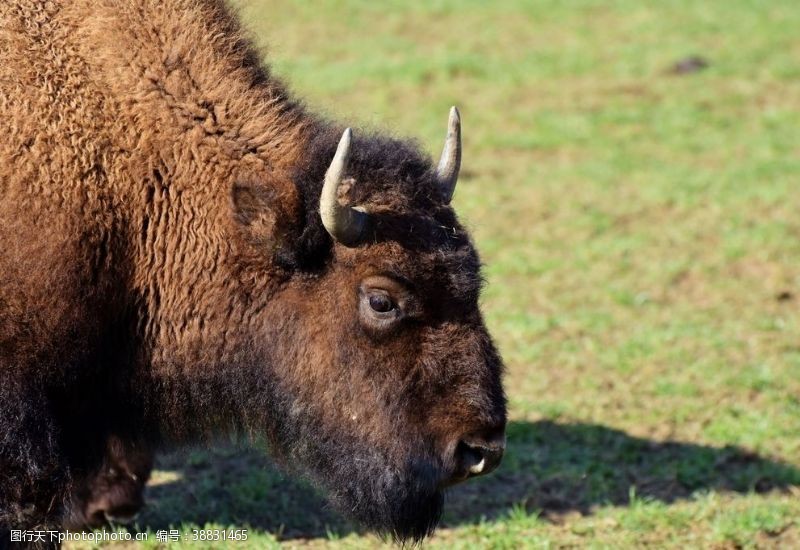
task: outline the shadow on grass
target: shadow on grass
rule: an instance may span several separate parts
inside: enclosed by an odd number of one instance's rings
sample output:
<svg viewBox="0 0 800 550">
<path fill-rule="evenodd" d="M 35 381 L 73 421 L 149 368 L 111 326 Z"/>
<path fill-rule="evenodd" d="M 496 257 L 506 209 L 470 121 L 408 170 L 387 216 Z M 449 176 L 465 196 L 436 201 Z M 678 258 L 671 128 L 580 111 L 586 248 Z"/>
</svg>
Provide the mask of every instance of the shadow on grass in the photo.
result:
<svg viewBox="0 0 800 550">
<path fill-rule="evenodd" d="M 590 513 L 595 505 L 628 505 L 631 495 L 670 503 L 702 490 L 760 492 L 800 486 L 800 470 L 735 447 L 719 448 L 678 442 L 657 442 L 630 436 L 618 430 L 592 424 L 562 424 L 550 421 L 533 422 L 512 422 L 508 429 L 508 450 L 501 469 L 491 475 L 459 486 L 448 494 L 444 524 L 452 526 L 505 516 L 513 506 L 523 506 L 557 522 L 565 513 Z M 162 457 L 148 493 L 148 507 L 139 520 L 139 528 L 157 530 L 182 523 L 234 525 L 269 532 L 283 539 L 326 536 L 332 532 L 341 535 L 357 530 L 326 505 L 324 499 L 304 483 L 281 474 L 259 450 L 224 445 L 209 451 L 191 451 Z"/>
<path fill-rule="evenodd" d="M 658 442 L 631 436 L 622 431 L 594 424 L 565 424 L 545 420 L 537 422 L 512 422 L 508 428 L 508 452 L 500 469 L 491 476 L 459 487 L 451 495 L 446 521 L 449 525 L 501 516 L 513 506 L 520 506 L 554 520 L 569 512 L 591 513 L 592 508 L 599 505 L 628 505 L 632 497 L 669 503 L 688 497 L 697 491 L 764 492 L 800 486 L 800 470 L 784 463 L 761 457 L 754 453 L 733 446 L 715 447 L 679 442 Z"/>
</svg>

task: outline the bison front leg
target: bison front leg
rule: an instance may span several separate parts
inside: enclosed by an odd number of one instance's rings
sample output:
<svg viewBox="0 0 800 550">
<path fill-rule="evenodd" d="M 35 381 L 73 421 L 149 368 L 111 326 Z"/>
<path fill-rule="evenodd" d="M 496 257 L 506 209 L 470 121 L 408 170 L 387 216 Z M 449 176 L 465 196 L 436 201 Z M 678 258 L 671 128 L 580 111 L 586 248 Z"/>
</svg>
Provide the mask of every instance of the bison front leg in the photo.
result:
<svg viewBox="0 0 800 550">
<path fill-rule="evenodd" d="M 62 526 L 66 529 L 75 530 L 96 528 L 106 525 L 110 522 L 125 523 L 131 522 L 144 505 L 144 490 L 153 466 L 153 456 L 150 450 L 142 445 L 124 441 L 118 437 L 112 435 L 107 442 L 105 455 L 101 468 L 77 484 L 73 493 L 69 512 Z"/>
<path fill-rule="evenodd" d="M 24 375 L 17 376 L 13 366 L 3 362 L 0 355 L 0 548 L 9 547 L 11 530 L 51 528 L 56 525 L 62 512 L 61 504 L 69 489 L 69 469 L 58 442 L 58 428 L 49 413 L 43 391 L 27 380 Z"/>
</svg>

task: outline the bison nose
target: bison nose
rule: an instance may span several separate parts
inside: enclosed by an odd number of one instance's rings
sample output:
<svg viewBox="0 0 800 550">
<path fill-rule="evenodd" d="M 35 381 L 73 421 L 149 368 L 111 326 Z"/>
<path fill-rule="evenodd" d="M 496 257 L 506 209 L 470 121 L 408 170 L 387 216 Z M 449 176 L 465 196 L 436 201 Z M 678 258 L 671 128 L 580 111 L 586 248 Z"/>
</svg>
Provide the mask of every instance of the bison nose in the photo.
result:
<svg viewBox="0 0 800 550">
<path fill-rule="evenodd" d="M 448 486 L 470 478 L 487 474 L 496 469 L 500 463 L 505 449 L 505 437 L 504 428 L 489 431 L 485 434 L 473 434 L 462 439 L 456 447 L 455 466 L 452 478 L 448 481 Z"/>
</svg>

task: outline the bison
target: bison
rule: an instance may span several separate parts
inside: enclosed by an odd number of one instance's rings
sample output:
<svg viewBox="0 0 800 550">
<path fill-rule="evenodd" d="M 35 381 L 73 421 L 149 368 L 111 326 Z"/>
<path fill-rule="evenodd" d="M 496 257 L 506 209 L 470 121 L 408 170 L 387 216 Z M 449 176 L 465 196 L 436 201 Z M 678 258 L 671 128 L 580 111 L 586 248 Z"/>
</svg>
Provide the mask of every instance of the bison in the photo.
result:
<svg viewBox="0 0 800 550">
<path fill-rule="evenodd" d="M 73 530 L 102 527 L 112 522 L 125 524 L 132 522 L 144 504 L 144 490 L 153 466 L 153 454 L 147 447 L 137 446 L 111 435 L 107 442 L 107 451 L 105 459 L 92 477 L 88 478 L 84 484 L 77 486 L 72 492 L 72 499 L 67 508 L 70 515 L 60 522 L 62 528 Z"/>
<path fill-rule="evenodd" d="M 266 441 L 275 460 L 315 483 L 338 508 L 367 527 L 402 540 L 420 540 L 434 529 L 442 509 L 443 493 L 451 484 L 494 470 L 503 455 L 506 408 L 501 380 L 502 362 L 479 312 L 480 264 L 474 245 L 450 206 L 461 162 L 460 117 L 452 108 L 443 154 L 437 165 L 413 142 L 366 130 L 353 131 L 312 112 L 272 74 L 223 0 L 5 0 L 0 5 L 0 458 L 0 530 L 91 524 L 138 507 L 152 452 L 236 434 Z"/>
</svg>

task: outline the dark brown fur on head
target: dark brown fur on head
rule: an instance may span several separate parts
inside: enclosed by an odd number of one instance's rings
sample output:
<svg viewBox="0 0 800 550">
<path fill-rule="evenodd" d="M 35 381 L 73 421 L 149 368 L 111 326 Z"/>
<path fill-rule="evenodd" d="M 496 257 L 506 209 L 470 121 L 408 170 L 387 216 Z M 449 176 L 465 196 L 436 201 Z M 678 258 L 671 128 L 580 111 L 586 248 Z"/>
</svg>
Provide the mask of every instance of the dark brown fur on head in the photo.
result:
<svg viewBox="0 0 800 550">
<path fill-rule="evenodd" d="M 320 220 L 320 192 L 342 129 L 308 112 L 264 66 L 220 0 L 74 0 L 66 4 L 32 0 L 10 0 L 0 7 L 0 120 L 9 121 L 0 144 L 0 418 L 0 528 L 91 523 L 121 507 L 137 508 L 153 448 L 212 440 L 221 433 L 237 432 L 267 438 L 277 459 L 323 487 L 340 509 L 372 528 L 402 539 L 421 539 L 433 529 L 441 512 L 443 489 L 477 471 L 476 452 L 491 451 L 496 466 L 505 419 L 500 359 L 479 313 L 480 263 L 472 242 L 438 188 L 434 165 L 413 143 L 356 130 L 341 200 L 367 209 L 370 223 L 360 242 L 346 246 L 331 236 Z"/>
<path fill-rule="evenodd" d="M 453 467 L 454 446 L 466 435 L 500 430 L 505 422 L 505 402 L 500 382 L 501 362 L 484 327 L 477 303 L 482 282 L 479 259 L 469 238 L 449 206 L 441 202 L 431 161 L 410 143 L 368 134 L 355 140 L 347 175 L 352 181 L 343 199 L 368 208 L 371 224 L 362 244 L 350 249 L 332 241 L 316 215 L 309 215 L 298 236 L 293 259 L 295 266 L 312 277 L 286 287 L 276 302 L 275 318 L 264 330 L 264 340 L 271 344 L 263 357 L 270 357 L 273 406 L 263 423 L 269 425 L 281 419 L 273 434 L 276 451 L 311 474 L 343 509 L 375 529 L 388 530 L 400 538 L 421 538 L 434 527 L 442 508 L 442 488 Z M 320 183 L 339 136 L 335 128 L 323 128 L 309 144 L 308 161 L 297 170 L 297 185 L 306 199 L 305 212 L 317 212 Z M 363 318 L 362 282 L 375 279 L 403 305 L 405 318 L 387 327 L 375 326 Z M 278 320 L 291 317 L 291 326 Z"/>
</svg>

